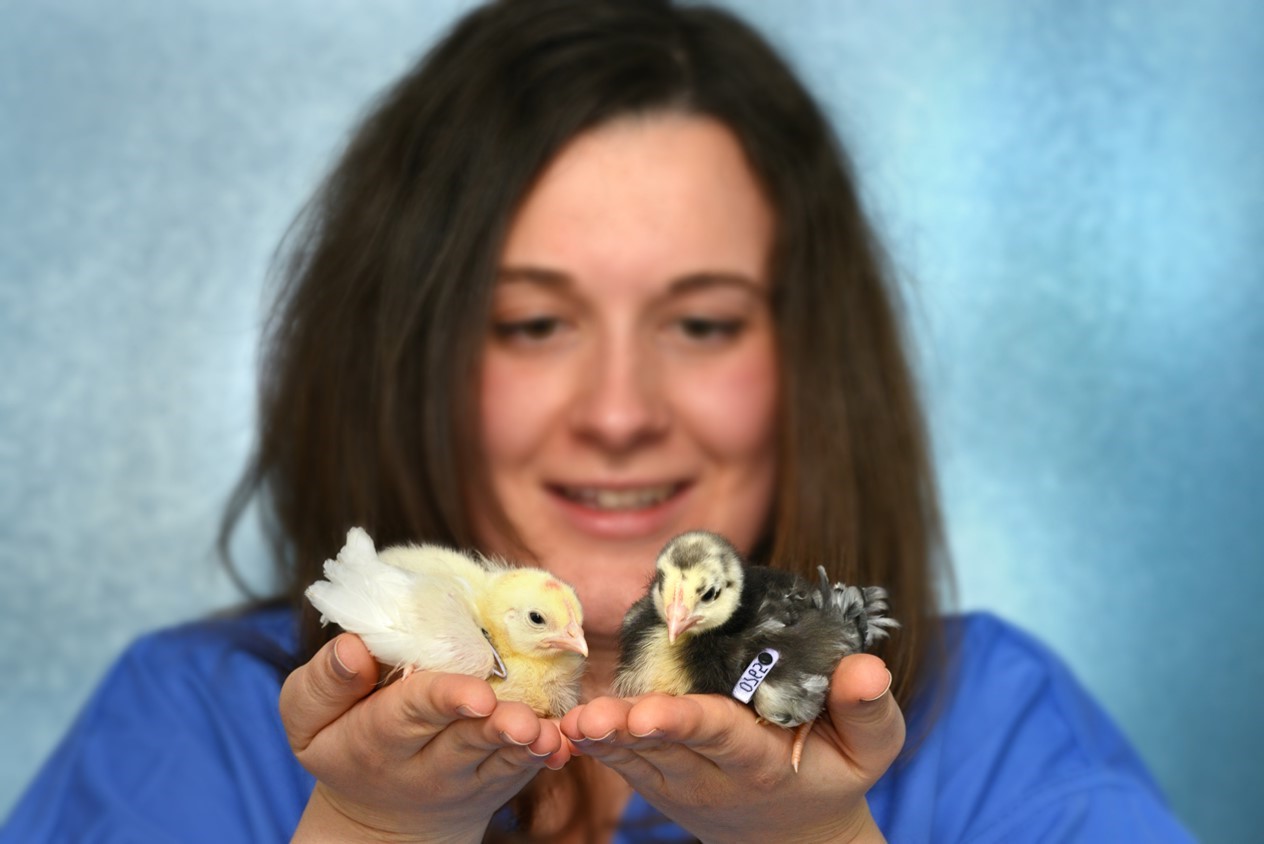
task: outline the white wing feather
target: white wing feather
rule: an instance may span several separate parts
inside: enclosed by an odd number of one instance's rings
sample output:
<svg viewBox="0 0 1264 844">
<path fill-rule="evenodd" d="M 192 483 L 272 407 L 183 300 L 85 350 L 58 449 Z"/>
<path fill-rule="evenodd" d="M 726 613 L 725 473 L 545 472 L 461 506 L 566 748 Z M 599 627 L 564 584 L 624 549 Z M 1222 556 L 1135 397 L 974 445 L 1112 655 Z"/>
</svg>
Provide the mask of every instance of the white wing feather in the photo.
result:
<svg viewBox="0 0 1264 844">
<path fill-rule="evenodd" d="M 494 652 L 483 634 L 476 612 L 476 590 L 483 586 L 486 572 L 464 555 L 434 545 L 386 549 L 379 555 L 365 530 L 353 527 L 336 559 L 325 561 L 325 580 L 311 584 L 305 595 L 322 614 L 322 624 L 331 621 L 360 636 L 378 661 L 397 667 L 468 674 L 486 678 L 496 665 Z M 417 552 L 406 556 L 407 568 L 399 564 L 402 551 Z M 462 568 L 454 557 L 461 557 L 473 568 Z"/>
</svg>

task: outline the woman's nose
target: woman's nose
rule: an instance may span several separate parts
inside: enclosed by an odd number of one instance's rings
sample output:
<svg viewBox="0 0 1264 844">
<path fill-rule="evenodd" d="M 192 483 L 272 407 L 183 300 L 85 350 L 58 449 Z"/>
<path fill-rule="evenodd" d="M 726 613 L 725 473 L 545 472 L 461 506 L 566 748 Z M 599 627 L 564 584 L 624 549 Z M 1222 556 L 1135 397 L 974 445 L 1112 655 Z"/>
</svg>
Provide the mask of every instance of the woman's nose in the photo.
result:
<svg viewBox="0 0 1264 844">
<path fill-rule="evenodd" d="M 629 342 L 617 344 L 599 344 L 591 350 L 573 408 L 572 424 L 577 434 L 610 451 L 624 452 L 660 438 L 668 430 L 669 410 L 662 386 L 658 365 L 651 354 Z"/>
</svg>

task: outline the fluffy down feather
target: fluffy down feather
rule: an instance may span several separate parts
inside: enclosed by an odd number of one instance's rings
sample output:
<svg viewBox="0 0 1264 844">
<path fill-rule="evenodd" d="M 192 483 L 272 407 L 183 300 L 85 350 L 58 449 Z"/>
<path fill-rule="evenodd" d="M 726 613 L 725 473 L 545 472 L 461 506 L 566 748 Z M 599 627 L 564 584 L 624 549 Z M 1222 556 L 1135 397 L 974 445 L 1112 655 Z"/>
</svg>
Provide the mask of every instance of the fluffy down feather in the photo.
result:
<svg viewBox="0 0 1264 844">
<path fill-rule="evenodd" d="M 656 574 L 646 594 L 632 606 L 624 620 L 620 638 L 620 661 L 615 684 L 616 693 L 627 697 L 648 692 L 730 694 L 748 666 L 767 649 L 779 654 L 749 701 L 761 718 L 787 728 L 799 727 L 792 751 L 792 763 L 796 771 L 808 728 L 823 710 L 832 673 L 844 656 L 864 650 L 898 624 L 886 616 L 886 591 L 878 587 L 861 588 L 829 583 L 825 570 L 818 567 L 819 583 L 815 585 L 789 572 L 762 566 L 747 566 L 724 536 L 695 530 L 672 539 L 656 560 Z"/>
<path fill-rule="evenodd" d="M 466 555 L 439 545 L 403 545 L 377 551 L 365 530 L 352 528 L 340 553 L 324 567 L 325 579 L 312 584 L 305 594 L 322 615 L 322 623 L 334 623 L 360 636 L 378 661 L 408 676 L 412 671 L 423 670 L 468 674 L 489 680 L 500 698 L 524 701 L 540 715 L 560 715 L 577 702 L 579 683 L 588 649 L 582 633 L 582 611 L 572 588 L 544 571 Z"/>
</svg>

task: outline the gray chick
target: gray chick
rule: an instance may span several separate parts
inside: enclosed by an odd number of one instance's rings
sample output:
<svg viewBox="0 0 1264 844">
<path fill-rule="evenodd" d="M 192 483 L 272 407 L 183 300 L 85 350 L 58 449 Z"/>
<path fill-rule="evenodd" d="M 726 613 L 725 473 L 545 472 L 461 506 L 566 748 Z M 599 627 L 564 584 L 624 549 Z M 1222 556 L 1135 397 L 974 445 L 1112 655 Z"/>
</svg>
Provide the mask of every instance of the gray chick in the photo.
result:
<svg viewBox="0 0 1264 844">
<path fill-rule="evenodd" d="M 787 728 L 797 728 L 791 760 L 796 772 L 811 724 L 822 711 L 832 673 L 844 656 L 864 650 L 898 623 L 884 615 L 887 609 L 885 589 L 830 585 L 824 569 L 819 567 L 820 584 L 814 585 L 792 573 L 763 566 L 747 566 L 724 536 L 693 530 L 671 540 L 658 555 L 655 576 L 644 596 L 633 605 L 623 620 L 615 692 L 626 697 L 656 691 L 672 694 L 711 693 L 730 695 L 753 706 L 760 718 Z"/>
<path fill-rule="evenodd" d="M 787 728 L 797 728 L 792 753 L 792 765 L 797 772 L 805 741 L 813 723 L 824 709 L 832 673 L 846 655 L 864 652 L 899 624 L 884 614 L 888 608 L 886 590 L 875 585 L 863 588 L 836 583 L 831 585 L 824 567 L 818 567 L 819 583 L 811 588 L 799 577 L 791 589 L 773 589 L 761 597 L 747 649 L 750 660 L 732 693 L 741 700 L 750 692 L 752 706 L 761 718 Z"/>
</svg>

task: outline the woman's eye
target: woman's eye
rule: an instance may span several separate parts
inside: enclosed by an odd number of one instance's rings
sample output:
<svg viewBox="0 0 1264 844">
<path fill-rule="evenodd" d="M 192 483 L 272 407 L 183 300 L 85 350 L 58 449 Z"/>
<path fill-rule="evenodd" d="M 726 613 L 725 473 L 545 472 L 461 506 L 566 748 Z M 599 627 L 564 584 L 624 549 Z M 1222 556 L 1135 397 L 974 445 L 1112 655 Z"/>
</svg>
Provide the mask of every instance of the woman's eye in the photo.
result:
<svg viewBox="0 0 1264 844">
<path fill-rule="evenodd" d="M 702 342 L 714 342 L 727 340 L 737 336 L 745 326 L 744 321 L 736 319 L 715 319 L 696 317 L 686 317 L 679 320 L 679 328 L 681 332 L 687 339 Z"/>
<path fill-rule="evenodd" d="M 536 611 L 531 611 L 528 616 L 528 617 L 532 624 L 539 625 L 543 625 L 545 621 L 544 616 L 540 613 Z"/>
<path fill-rule="evenodd" d="M 498 322 L 493 325 L 493 331 L 498 340 L 511 342 L 518 341 L 530 343 L 539 343 L 552 337 L 560 331 L 562 324 L 560 318 L 549 316 L 543 316 L 526 319 Z"/>
</svg>

